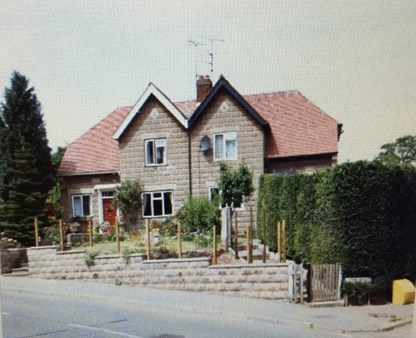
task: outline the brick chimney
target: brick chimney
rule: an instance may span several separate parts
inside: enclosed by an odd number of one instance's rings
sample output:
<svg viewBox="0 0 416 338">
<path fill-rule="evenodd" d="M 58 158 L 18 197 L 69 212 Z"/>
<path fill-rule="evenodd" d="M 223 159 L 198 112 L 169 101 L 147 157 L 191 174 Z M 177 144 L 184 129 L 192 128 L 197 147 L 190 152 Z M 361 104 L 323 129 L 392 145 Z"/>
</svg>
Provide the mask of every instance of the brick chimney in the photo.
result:
<svg viewBox="0 0 416 338">
<path fill-rule="evenodd" d="M 212 82 L 208 75 L 202 76 L 204 75 L 200 75 L 197 80 L 196 84 L 197 88 L 197 96 L 196 101 L 198 102 L 202 102 L 212 89 Z"/>
</svg>

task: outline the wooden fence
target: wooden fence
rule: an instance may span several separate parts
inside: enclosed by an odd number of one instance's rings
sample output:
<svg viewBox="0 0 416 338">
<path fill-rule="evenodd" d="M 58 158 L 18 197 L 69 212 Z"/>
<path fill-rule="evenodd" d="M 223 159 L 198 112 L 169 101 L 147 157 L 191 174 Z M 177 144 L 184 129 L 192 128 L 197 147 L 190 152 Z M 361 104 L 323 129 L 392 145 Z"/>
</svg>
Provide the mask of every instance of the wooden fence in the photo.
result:
<svg viewBox="0 0 416 338">
<path fill-rule="evenodd" d="M 341 280 L 340 275 L 340 266 L 337 262 L 337 264 L 332 264 L 312 265 L 310 271 L 310 298 L 312 302 L 323 301 L 331 301 L 340 299 L 340 284 Z"/>
</svg>

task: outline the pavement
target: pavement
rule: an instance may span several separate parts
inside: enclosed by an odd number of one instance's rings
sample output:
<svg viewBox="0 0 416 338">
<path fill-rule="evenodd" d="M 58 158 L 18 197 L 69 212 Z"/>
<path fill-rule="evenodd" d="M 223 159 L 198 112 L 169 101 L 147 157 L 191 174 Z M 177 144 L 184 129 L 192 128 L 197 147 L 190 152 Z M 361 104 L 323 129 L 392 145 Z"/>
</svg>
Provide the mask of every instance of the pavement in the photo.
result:
<svg viewBox="0 0 416 338">
<path fill-rule="evenodd" d="M 328 303 L 324 306 L 316 307 L 306 304 L 294 304 L 287 301 L 282 301 L 235 297 L 230 297 L 216 294 L 139 288 L 130 286 L 66 281 L 37 280 L 26 277 L 12 278 L 0 278 L 0 292 L 17 291 L 33 292 L 61 296 L 66 294 L 79 299 L 97 300 L 105 302 L 123 303 L 150 309 L 158 307 L 182 313 L 195 313 L 207 316 L 235 319 L 260 323 L 299 327 L 317 332 L 324 331 L 331 336 L 358 337 L 409 337 L 412 320 L 413 304 L 403 305 L 397 305 L 389 304 L 385 305 L 345 306 L 340 303 Z"/>
</svg>

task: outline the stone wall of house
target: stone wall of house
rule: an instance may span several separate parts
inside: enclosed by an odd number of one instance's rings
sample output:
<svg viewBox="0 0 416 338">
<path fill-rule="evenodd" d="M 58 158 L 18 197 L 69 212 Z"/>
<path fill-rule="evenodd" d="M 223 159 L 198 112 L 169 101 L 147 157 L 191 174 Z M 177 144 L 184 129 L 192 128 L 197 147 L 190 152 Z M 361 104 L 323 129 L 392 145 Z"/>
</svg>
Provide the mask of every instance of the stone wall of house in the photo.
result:
<svg viewBox="0 0 416 338">
<path fill-rule="evenodd" d="M 173 209 L 174 214 L 184 204 L 189 193 L 189 172 L 188 149 L 188 136 L 187 132 L 163 105 L 162 105 L 155 99 L 150 99 L 136 116 L 128 128 L 119 140 L 120 148 L 120 168 L 122 181 L 138 179 L 142 184 L 144 192 L 161 191 L 173 191 L 173 198 L 174 202 Z M 165 138 L 167 146 L 167 165 L 146 166 L 145 157 L 145 141 L 154 138 Z M 144 227 L 144 220 L 139 216 L 139 226 Z"/>
<path fill-rule="evenodd" d="M 130 255 L 127 263 L 125 258 L 119 255 L 107 256 L 99 256 L 94 258 L 94 265 L 88 267 L 85 261 L 85 251 L 78 251 L 58 252 L 55 246 L 32 248 L 28 249 L 29 269 L 30 277 L 46 279 L 67 280 L 89 281 L 129 285 L 172 290 L 201 291 L 231 295 L 271 299 L 288 299 L 289 278 L 288 274 L 289 266 L 285 263 L 273 264 L 223 265 L 211 266 L 209 258 L 171 259 L 161 260 L 144 260 L 143 255 Z"/>
<path fill-rule="evenodd" d="M 61 192 L 61 201 L 63 209 L 63 218 L 67 221 L 72 218 L 72 195 L 81 194 L 92 194 L 92 201 L 93 223 L 98 225 L 99 221 L 98 216 L 99 212 L 98 199 L 98 192 L 93 188 L 97 185 L 120 183 L 119 174 L 102 174 L 100 175 L 88 175 L 66 176 L 59 177 L 59 180 Z"/>
<path fill-rule="evenodd" d="M 208 196 L 208 192 L 209 188 L 214 186 L 219 177 L 219 173 L 220 161 L 214 161 L 214 134 L 230 132 L 237 132 L 237 160 L 227 160 L 226 163 L 235 166 L 244 161 L 252 171 L 254 175 L 253 179 L 253 183 L 255 190 L 250 199 L 244 205 L 244 209 L 238 212 L 239 218 L 239 227 L 245 228 L 250 222 L 250 206 L 253 211 L 253 220 L 255 223 L 256 215 L 256 207 L 259 184 L 259 179 L 264 170 L 264 144 L 265 136 L 263 130 L 253 118 L 227 93 L 222 93 L 216 97 L 191 131 L 192 184 L 192 193 L 196 196 Z M 207 134 L 211 141 L 211 149 L 205 154 L 200 151 L 200 141 Z"/>
</svg>

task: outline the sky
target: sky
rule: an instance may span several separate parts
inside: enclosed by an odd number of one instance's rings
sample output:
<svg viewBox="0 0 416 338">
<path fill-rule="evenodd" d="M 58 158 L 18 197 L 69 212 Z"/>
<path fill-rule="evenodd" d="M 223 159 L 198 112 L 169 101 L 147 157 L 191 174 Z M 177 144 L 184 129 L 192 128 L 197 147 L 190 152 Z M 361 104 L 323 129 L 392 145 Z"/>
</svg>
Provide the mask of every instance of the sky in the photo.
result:
<svg viewBox="0 0 416 338">
<path fill-rule="evenodd" d="M 242 95 L 289 90 L 298 90 L 328 114 L 344 125 L 344 131 L 339 144 L 339 162 L 372 159 L 380 152 L 380 147 L 404 135 L 416 135 L 416 1 L 353 0 L 303 1 L 272 1 L 252 0 L 205 1 L 193 0 L 159 1 L 122 1 L 70 0 L 18 1 L 0 0 L 0 90 L 9 86 L 12 72 L 16 70 L 28 77 L 42 105 L 50 147 L 64 146 L 75 140 L 117 107 L 134 105 L 148 84 L 153 81 L 172 101 L 195 99 L 195 74 L 210 74 L 209 53 L 214 53 L 214 70 L 212 76 L 214 83 L 222 73 Z"/>
</svg>

